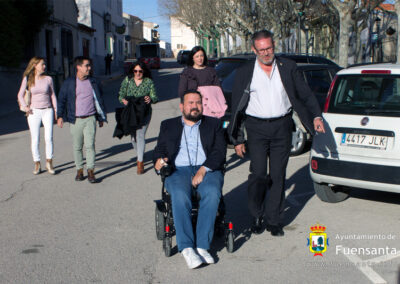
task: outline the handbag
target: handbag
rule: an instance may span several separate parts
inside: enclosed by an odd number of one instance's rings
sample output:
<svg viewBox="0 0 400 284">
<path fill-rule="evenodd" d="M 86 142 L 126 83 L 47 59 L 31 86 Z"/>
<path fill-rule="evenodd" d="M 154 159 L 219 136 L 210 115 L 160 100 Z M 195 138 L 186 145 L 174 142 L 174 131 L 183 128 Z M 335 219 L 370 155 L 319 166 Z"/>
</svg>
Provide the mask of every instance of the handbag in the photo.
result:
<svg viewBox="0 0 400 284">
<path fill-rule="evenodd" d="M 31 93 L 28 86 L 28 77 L 26 77 L 26 82 L 27 80 L 25 92 L 23 96 L 23 99 L 26 105 L 29 106 L 30 106 L 31 102 Z M 19 105 L 19 107 L 22 112 L 26 112 L 25 109 L 25 107 L 21 104 L 19 100 L 17 100 Z"/>
</svg>

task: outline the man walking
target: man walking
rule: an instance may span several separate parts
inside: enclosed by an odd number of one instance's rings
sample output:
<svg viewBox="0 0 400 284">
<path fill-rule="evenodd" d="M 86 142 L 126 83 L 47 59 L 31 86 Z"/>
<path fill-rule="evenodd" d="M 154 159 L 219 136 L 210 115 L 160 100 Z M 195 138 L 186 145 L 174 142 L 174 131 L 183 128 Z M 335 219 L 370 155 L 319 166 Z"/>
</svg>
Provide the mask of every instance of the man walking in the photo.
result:
<svg viewBox="0 0 400 284">
<path fill-rule="evenodd" d="M 57 116 L 58 118 L 57 123 L 62 129 L 64 120 L 70 123 L 70 129 L 73 139 L 73 147 L 74 157 L 77 173 L 75 180 L 80 181 L 84 179 L 83 170 L 84 161 L 83 160 L 83 145 L 85 145 L 86 151 L 86 160 L 88 180 L 91 184 L 96 182 L 94 173 L 95 163 L 95 146 L 96 120 L 100 121 L 98 126 L 102 128 L 104 120 L 106 122 L 106 114 L 102 94 L 102 89 L 95 79 L 90 77 L 91 65 L 91 59 L 87 57 L 79 56 L 74 61 L 76 68 L 76 77 L 71 77 L 65 80 L 60 90 L 58 99 Z"/>
<path fill-rule="evenodd" d="M 296 63 L 288 59 L 275 57 L 273 36 L 271 32 L 263 30 L 255 33 L 252 37 L 252 50 L 256 55 L 257 59 L 246 64 L 237 70 L 232 95 L 232 107 L 233 113 L 228 131 L 231 140 L 235 146 L 236 154 L 243 158 L 246 151 L 245 145 L 244 126 L 247 133 L 247 141 L 250 158 L 250 174 L 248 178 L 248 203 L 249 209 L 254 218 L 252 233 L 259 234 L 263 231 L 262 223 L 264 215 L 267 229 L 274 236 L 283 236 L 282 219 L 285 195 L 284 190 L 286 169 L 290 153 L 293 127 L 292 110 L 296 111 L 305 127 L 313 134 L 317 132 L 324 132 L 324 127 L 318 102 L 297 70 Z M 270 188 L 266 199 L 267 188 Z"/>
</svg>

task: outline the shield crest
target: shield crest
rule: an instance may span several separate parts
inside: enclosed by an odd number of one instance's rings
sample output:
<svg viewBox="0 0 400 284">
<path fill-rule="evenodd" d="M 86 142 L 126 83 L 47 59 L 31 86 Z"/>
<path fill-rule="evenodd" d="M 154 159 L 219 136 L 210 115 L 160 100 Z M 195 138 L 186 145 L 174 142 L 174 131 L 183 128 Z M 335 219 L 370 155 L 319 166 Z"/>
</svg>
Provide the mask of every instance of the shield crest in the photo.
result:
<svg viewBox="0 0 400 284">
<path fill-rule="evenodd" d="M 323 253 L 327 250 L 327 246 L 329 246 L 329 239 L 324 231 L 326 230 L 326 227 L 320 225 L 317 225 L 310 227 L 311 233 L 309 233 L 309 238 L 307 238 L 308 242 L 309 249 L 313 254 L 314 252 L 314 256 L 318 255 L 323 256 Z"/>
</svg>

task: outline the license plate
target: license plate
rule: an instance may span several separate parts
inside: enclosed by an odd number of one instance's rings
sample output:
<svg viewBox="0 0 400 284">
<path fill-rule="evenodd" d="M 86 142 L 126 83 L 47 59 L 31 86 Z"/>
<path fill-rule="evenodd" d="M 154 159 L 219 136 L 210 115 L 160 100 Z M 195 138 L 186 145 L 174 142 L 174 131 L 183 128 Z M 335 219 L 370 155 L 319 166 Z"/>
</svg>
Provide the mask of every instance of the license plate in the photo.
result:
<svg viewBox="0 0 400 284">
<path fill-rule="evenodd" d="M 224 121 L 223 123 L 223 127 L 224 129 L 228 127 L 229 123 L 229 121 Z"/>
<path fill-rule="evenodd" d="M 341 141 L 341 145 L 348 146 L 358 147 L 369 148 L 384 150 L 386 149 L 389 137 L 385 136 L 368 135 L 360 134 L 349 134 L 343 133 Z"/>
</svg>

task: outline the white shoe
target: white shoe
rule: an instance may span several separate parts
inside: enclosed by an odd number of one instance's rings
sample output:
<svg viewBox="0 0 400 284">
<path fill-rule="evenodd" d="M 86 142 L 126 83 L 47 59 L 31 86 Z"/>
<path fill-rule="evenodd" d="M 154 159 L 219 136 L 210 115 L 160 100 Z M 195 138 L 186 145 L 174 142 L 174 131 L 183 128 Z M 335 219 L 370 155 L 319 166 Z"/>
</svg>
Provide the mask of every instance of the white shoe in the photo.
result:
<svg viewBox="0 0 400 284">
<path fill-rule="evenodd" d="M 195 268 L 199 266 L 203 263 L 201 259 L 194 250 L 195 249 L 188 247 L 190 248 L 186 248 L 181 252 L 184 257 L 189 269 L 191 269 Z"/>
<path fill-rule="evenodd" d="M 201 248 L 197 248 L 197 251 L 200 256 L 201 259 L 208 264 L 213 264 L 215 263 L 214 259 L 209 253 L 207 250 Z"/>
</svg>

